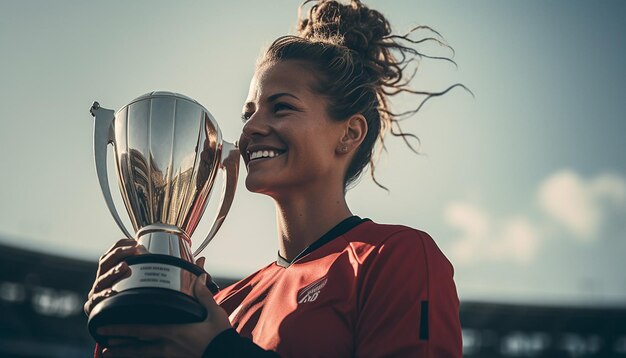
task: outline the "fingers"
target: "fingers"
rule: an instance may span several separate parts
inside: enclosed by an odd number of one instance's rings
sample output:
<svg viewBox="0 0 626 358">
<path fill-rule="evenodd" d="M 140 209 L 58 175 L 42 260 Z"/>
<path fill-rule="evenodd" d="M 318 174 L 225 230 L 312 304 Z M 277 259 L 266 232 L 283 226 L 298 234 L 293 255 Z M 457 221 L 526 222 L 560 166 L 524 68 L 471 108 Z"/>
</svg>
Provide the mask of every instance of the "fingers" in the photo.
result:
<svg viewBox="0 0 626 358">
<path fill-rule="evenodd" d="M 201 267 L 204 268 L 205 263 L 206 259 L 205 257 L 201 257 L 197 259 L 195 263 L 196 263 L 196 265 Z"/>
<path fill-rule="evenodd" d="M 91 294 L 95 294 L 114 285 L 113 284 L 122 279 L 130 276 L 131 270 L 126 262 L 122 261 L 104 274 L 97 277 L 97 278 L 92 289 Z"/>
<path fill-rule="evenodd" d="M 102 336 L 107 337 L 123 337 L 126 339 L 130 339 L 135 338 L 144 341 L 148 341 L 162 339 L 163 337 L 167 337 L 169 332 L 179 328 L 177 325 L 138 325 L 134 324 L 132 325 L 111 325 L 98 328 L 97 333 Z"/>
<path fill-rule="evenodd" d="M 214 282 L 210 274 L 207 274 L 208 276 L 206 280 L 206 285 L 209 289 L 212 294 L 216 294 L 218 293 L 220 289 L 218 285 Z M 204 268 L 204 266 L 206 259 L 205 257 L 201 257 L 196 260 L 196 265 L 202 267 L 200 268 Z"/>
<path fill-rule="evenodd" d="M 137 242 L 134 240 L 129 240 L 133 242 L 130 244 L 115 247 L 100 258 L 99 266 L 99 275 L 110 270 L 113 267 L 118 264 L 125 258 L 146 252 L 146 248 L 141 245 L 137 245 Z M 124 240 L 120 240 L 118 243 L 122 242 Z"/>
<path fill-rule="evenodd" d="M 95 294 L 90 295 L 88 299 L 85 303 L 83 308 L 87 316 L 89 316 L 92 310 L 98 303 L 106 298 L 110 297 L 115 294 L 115 291 L 111 289 L 107 289 L 102 291 Z"/>
<path fill-rule="evenodd" d="M 207 286 L 207 280 L 209 276 L 206 272 L 196 279 L 193 290 L 194 296 L 206 309 L 212 310 L 219 307 L 215 301 L 212 293 Z"/>
<path fill-rule="evenodd" d="M 104 256 L 115 249 L 115 248 L 123 246 L 131 246 L 135 245 L 137 241 L 133 239 L 125 238 L 121 238 L 123 239 L 120 239 L 109 248 L 102 256 Z"/>
<path fill-rule="evenodd" d="M 134 343 L 122 345 L 107 347 L 103 349 L 102 353 L 104 358 L 121 357 L 162 357 L 171 356 L 178 352 L 170 352 L 169 346 L 165 345 L 161 342 L 134 342 Z"/>
<path fill-rule="evenodd" d="M 210 291 L 213 295 L 217 294 L 220 290 L 219 286 L 213 281 L 212 280 L 209 275 L 209 281 L 206 286 L 207 286 Z"/>
<path fill-rule="evenodd" d="M 136 240 L 126 238 L 122 238 L 115 243 L 107 250 L 104 253 L 99 259 L 98 261 L 100 262 L 104 261 L 104 260 L 111 252 L 120 247 L 129 246 L 136 246 L 137 242 Z"/>
<path fill-rule="evenodd" d="M 194 287 L 194 297 L 207 309 L 207 316 L 204 322 L 209 324 L 210 329 L 208 334 L 209 342 L 218 334 L 232 327 L 228 315 L 224 309 L 218 305 L 208 287 L 207 286 L 206 281 L 208 278 L 208 274 L 204 274 L 197 278 Z"/>
<path fill-rule="evenodd" d="M 113 291 L 109 289 L 114 283 L 126 277 L 130 276 L 130 269 L 126 263 L 122 260 L 127 257 L 148 251 L 141 245 L 137 245 L 137 241 L 132 239 L 124 238 L 116 242 L 99 260 L 99 265 L 94 284 L 88 295 L 88 299 L 84 306 L 84 312 L 88 315 L 96 304 L 103 299 L 112 295 Z"/>
<path fill-rule="evenodd" d="M 122 346 L 126 345 L 139 343 L 141 342 L 139 339 L 135 338 L 108 338 L 106 342 L 106 346 L 109 347 Z"/>
</svg>

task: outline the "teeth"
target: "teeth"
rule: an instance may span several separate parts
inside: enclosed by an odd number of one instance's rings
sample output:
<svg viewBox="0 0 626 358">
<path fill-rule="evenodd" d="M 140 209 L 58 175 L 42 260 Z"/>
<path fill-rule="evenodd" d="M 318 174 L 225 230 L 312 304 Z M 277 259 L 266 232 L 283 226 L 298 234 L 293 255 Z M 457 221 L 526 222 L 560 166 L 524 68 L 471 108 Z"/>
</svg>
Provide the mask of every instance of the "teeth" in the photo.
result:
<svg viewBox="0 0 626 358">
<path fill-rule="evenodd" d="M 251 160 L 259 158 L 272 158 L 277 156 L 281 154 L 280 153 L 276 151 L 272 150 L 259 150 L 257 151 L 251 152 L 249 156 Z"/>
</svg>

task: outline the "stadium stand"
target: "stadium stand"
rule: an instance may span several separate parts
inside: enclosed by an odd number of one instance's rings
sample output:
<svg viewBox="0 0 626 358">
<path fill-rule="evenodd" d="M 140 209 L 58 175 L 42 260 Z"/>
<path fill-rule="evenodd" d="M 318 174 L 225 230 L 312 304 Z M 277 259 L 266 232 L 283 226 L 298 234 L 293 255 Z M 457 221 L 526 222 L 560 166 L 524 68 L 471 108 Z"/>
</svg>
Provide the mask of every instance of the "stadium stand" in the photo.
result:
<svg viewBox="0 0 626 358">
<path fill-rule="evenodd" d="M 93 342 L 86 329 L 86 318 L 81 308 L 96 272 L 96 263 L 78 259 L 51 255 L 44 253 L 0 244 L 0 357 L 24 358 L 29 357 L 88 357 L 92 355 Z M 462 302 L 460 315 L 463 328 L 464 356 L 480 358 L 509 357 L 626 357 L 626 307 L 559 307 L 479 302 Z M 219 286 L 224 287 L 235 280 L 227 278 L 215 278 Z"/>
</svg>

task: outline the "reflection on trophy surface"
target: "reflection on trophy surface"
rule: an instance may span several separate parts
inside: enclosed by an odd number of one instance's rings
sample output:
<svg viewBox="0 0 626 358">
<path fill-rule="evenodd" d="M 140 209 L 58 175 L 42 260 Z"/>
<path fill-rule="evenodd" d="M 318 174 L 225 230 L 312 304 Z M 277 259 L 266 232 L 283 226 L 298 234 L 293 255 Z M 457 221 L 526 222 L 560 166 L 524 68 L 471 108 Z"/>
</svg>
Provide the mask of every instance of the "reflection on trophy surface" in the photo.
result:
<svg viewBox="0 0 626 358">
<path fill-rule="evenodd" d="M 94 153 L 97 174 L 106 203 L 115 221 L 127 237 L 137 239 L 149 253 L 125 259 L 132 271 L 131 276 L 116 283 L 113 288 L 118 293 L 100 302 L 91 312 L 89 319 L 89 331 L 98 339 L 95 330 L 102 325 L 121 323 L 179 323 L 199 321 L 205 318 L 204 308 L 192 297 L 191 284 L 204 270 L 194 264 L 194 259 L 216 234 L 232 204 L 238 175 L 239 152 L 236 146 L 223 140 L 217 123 L 206 109 L 194 100 L 179 94 L 168 92 L 151 92 L 136 99 L 115 113 L 94 103 L 90 111 L 95 118 L 94 131 Z M 191 237 L 199 222 L 207 204 L 213 185 L 220 169 L 224 176 L 224 185 L 217 215 L 206 238 L 192 255 L 191 248 Z M 114 144 L 114 158 L 121 195 L 135 232 L 132 236 L 122 222 L 113 202 L 108 182 L 106 157 L 108 144 Z"/>
</svg>

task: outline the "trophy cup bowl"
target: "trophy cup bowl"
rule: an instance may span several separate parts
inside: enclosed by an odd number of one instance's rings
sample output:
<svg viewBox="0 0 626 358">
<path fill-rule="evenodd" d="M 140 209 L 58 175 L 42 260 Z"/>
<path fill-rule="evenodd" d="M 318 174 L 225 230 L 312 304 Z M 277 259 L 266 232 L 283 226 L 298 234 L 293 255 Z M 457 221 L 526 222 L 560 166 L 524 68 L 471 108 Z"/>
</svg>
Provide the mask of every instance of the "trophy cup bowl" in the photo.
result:
<svg viewBox="0 0 626 358">
<path fill-rule="evenodd" d="M 148 93 L 137 98 L 116 112 L 103 108 L 95 101 L 90 111 L 94 118 L 94 153 L 97 175 L 108 208 L 117 224 L 128 238 L 135 239 L 147 249 L 148 253 L 125 259 L 131 270 L 131 276 L 117 282 L 113 287 L 115 294 L 98 303 L 89 314 L 88 325 L 90 333 L 98 341 L 103 340 L 95 332 L 100 326 L 115 324 L 169 324 L 198 322 L 206 318 L 206 309 L 193 298 L 193 281 L 205 271 L 194 263 L 194 259 L 213 238 L 223 222 L 233 201 L 238 175 L 239 151 L 235 145 L 222 140 L 221 132 L 214 118 L 202 105 L 190 98 L 179 94 L 161 91 Z M 207 205 L 217 174 L 221 171 L 225 179 L 216 217 L 207 236 L 192 254 L 191 238 Z M 107 150 L 109 143 L 114 147 L 114 159 L 121 195 L 135 233 L 131 235 L 121 220 L 111 196 L 107 171 Z"/>
</svg>

